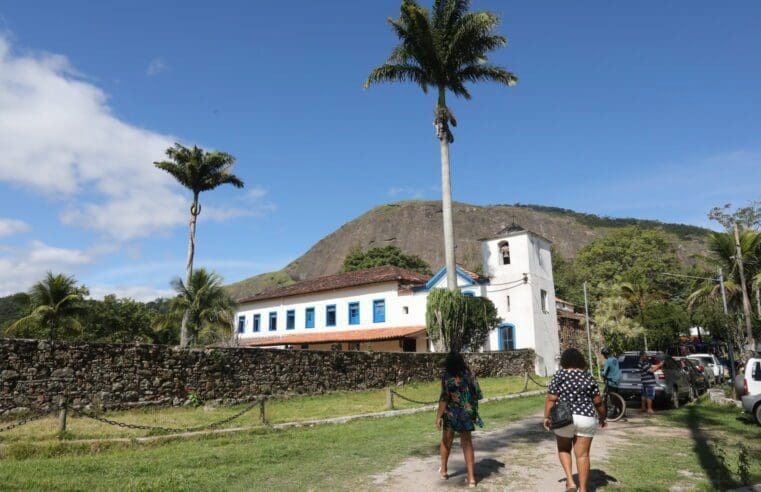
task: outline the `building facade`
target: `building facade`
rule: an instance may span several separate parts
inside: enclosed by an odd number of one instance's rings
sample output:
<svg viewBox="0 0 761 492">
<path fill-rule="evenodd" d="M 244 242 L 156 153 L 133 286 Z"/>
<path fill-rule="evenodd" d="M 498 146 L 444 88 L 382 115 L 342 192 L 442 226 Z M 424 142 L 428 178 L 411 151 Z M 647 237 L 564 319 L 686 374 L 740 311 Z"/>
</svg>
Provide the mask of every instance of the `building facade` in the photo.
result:
<svg viewBox="0 0 761 492">
<path fill-rule="evenodd" d="M 434 288 L 448 288 L 445 267 L 432 277 L 396 267 L 386 266 L 318 278 L 271 290 L 240 300 L 236 316 L 236 332 L 240 343 L 247 346 L 297 349 L 399 351 L 420 352 L 434 349 L 426 335 L 425 314 L 428 294 Z M 491 238 L 482 239 L 482 275 L 457 266 L 457 286 L 464 294 L 489 298 L 494 303 L 503 322 L 490 335 L 481 351 L 505 351 L 531 347 L 537 353 L 536 372 L 543 375 L 555 373 L 559 355 L 559 340 L 551 257 L 549 240 L 513 224 Z"/>
</svg>

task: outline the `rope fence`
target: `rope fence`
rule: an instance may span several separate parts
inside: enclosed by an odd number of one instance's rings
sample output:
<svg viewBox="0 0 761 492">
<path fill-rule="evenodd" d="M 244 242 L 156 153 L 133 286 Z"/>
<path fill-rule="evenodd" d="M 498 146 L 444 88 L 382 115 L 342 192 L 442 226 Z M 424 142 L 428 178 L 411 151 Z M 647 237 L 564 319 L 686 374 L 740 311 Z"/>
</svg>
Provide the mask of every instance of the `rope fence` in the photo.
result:
<svg viewBox="0 0 761 492">
<path fill-rule="evenodd" d="M 58 437 L 62 439 L 67 430 L 69 415 L 69 411 L 81 418 L 93 420 L 108 425 L 126 429 L 139 430 L 172 434 L 183 434 L 216 429 L 236 420 L 255 409 L 259 409 L 259 422 L 263 425 L 269 425 L 266 418 L 265 409 L 265 401 L 275 399 L 268 395 L 256 395 L 237 402 L 240 403 L 247 403 L 241 410 L 225 418 L 205 424 L 185 427 L 176 427 L 130 423 L 108 418 L 84 409 L 70 405 L 65 396 L 61 402 L 59 408 L 32 414 L 0 427 L 0 434 L 20 427 L 48 416 L 59 411 Z M 424 406 L 436 405 L 439 399 L 428 401 L 415 399 L 404 395 L 389 386 L 386 390 L 386 410 L 394 410 L 394 399 L 397 398 L 413 404 Z M 533 393 L 527 389 L 530 381 L 542 388 L 546 388 L 546 385 L 535 380 L 529 373 L 525 373 L 522 390 L 495 397 L 496 400 L 524 393 Z M 298 424 L 298 422 L 290 422 L 282 425 Z"/>
</svg>

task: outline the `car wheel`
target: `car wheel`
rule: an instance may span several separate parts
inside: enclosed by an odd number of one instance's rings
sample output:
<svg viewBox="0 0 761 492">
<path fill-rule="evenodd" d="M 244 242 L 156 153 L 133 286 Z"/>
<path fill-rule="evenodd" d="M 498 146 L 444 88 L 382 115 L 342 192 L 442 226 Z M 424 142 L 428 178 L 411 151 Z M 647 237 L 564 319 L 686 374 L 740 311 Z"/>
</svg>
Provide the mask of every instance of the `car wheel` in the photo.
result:
<svg viewBox="0 0 761 492">
<path fill-rule="evenodd" d="M 761 403 L 757 403 L 754 410 L 754 415 L 756 423 L 761 426 Z"/>
<path fill-rule="evenodd" d="M 670 404 L 671 404 L 671 408 L 676 409 L 680 408 L 680 402 L 678 393 L 678 389 L 676 386 L 672 388 L 672 394 Z"/>
</svg>

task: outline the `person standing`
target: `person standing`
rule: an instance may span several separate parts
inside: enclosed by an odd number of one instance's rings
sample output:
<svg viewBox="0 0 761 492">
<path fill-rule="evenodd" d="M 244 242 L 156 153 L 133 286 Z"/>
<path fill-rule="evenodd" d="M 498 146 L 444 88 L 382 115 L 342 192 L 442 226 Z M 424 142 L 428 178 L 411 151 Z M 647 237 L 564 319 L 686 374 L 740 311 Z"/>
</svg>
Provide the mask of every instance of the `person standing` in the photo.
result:
<svg viewBox="0 0 761 492">
<path fill-rule="evenodd" d="M 440 445 L 441 463 L 439 470 L 440 477 L 445 480 L 449 478 L 447 470 L 449 456 L 456 432 L 459 433 L 466 466 L 468 487 L 476 487 L 474 450 L 471 433 L 477 425 L 483 428 L 483 422 L 478 412 L 478 400 L 483 398 L 480 388 L 475 377 L 469 369 L 460 353 L 451 351 L 447 356 L 445 362 L 445 370 L 441 379 L 441 391 L 436 419 L 437 429 L 442 431 L 442 437 Z"/>
<path fill-rule="evenodd" d="M 641 380 L 641 384 L 642 388 L 641 393 L 641 411 L 650 414 L 654 414 L 653 406 L 653 402 L 655 398 L 655 387 L 656 381 L 654 372 L 661 368 L 662 363 L 651 364 L 650 358 L 645 351 L 640 351 L 640 358 L 639 369 Z"/>
<path fill-rule="evenodd" d="M 561 368 L 553 377 L 549 386 L 544 411 L 544 429 L 553 431 L 556 437 L 559 461 L 566 475 L 566 491 L 576 491 L 574 484 L 571 451 L 575 455 L 579 481 L 579 492 L 586 492 L 590 471 L 590 463 L 589 452 L 598 424 L 604 429 L 606 425 L 606 412 L 597 383 L 586 370 L 587 365 L 583 355 L 577 349 L 569 348 L 562 353 L 560 361 Z M 559 402 L 564 402 L 570 406 L 574 422 L 563 427 L 551 429 L 550 410 Z"/>
<path fill-rule="evenodd" d="M 606 358 L 602 372 L 602 376 L 608 390 L 610 391 L 617 392 L 619 386 L 621 374 L 618 358 L 613 354 L 611 349 L 607 347 L 603 347 L 601 350 L 602 355 Z"/>
</svg>

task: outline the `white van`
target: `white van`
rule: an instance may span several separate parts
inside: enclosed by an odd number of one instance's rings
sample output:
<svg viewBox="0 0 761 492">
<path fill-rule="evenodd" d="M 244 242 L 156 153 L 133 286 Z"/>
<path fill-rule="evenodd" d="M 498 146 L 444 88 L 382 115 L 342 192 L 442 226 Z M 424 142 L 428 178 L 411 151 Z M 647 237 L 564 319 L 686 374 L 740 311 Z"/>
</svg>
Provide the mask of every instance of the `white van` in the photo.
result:
<svg viewBox="0 0 761 492">
<path fill-rule="evenodd" d="M 697 353 L 695 354 L 689 354 L 687 357 L 698 362 L 705 367 L 706 371 L 710 370 L 713 376 L 713 381 L 720 383 L 724 380 L 724 371 L 721 363 L 716 355 L 705 353 Z"/>
<path fill-rule="evenodd" d="M 761 357 L 754 357 L 749 359 L 744 368 L 743 375 L 743 389 L 741 398 L 743 409 L 747 412 L 754 416 L 757 423 L 761 426 Z"/>
</svg>

